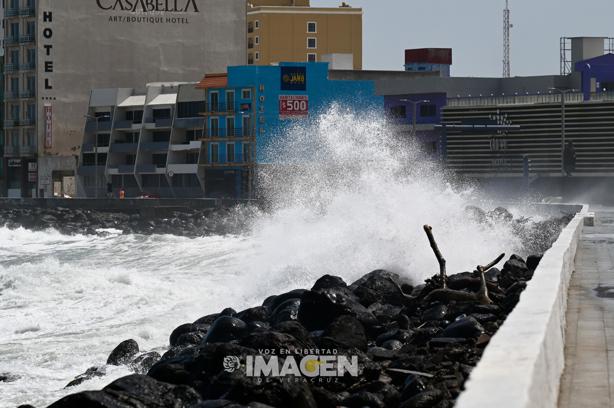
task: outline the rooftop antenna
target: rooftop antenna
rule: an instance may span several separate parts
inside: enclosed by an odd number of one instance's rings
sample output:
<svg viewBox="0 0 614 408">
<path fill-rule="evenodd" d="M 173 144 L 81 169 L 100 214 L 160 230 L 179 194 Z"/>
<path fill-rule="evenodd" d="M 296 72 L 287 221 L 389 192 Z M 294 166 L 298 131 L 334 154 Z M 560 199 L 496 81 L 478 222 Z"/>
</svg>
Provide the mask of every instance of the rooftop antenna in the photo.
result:
<svg viewBox="0 0 614 408">
<path fill-rule="evenodd" d="M 510 49 L 510 31 L 513 26 L 510 22 L 510 17 L 509 0 L 506 0 L 506 6 L 503 13 L 504 17 L 503 43 L 503 77 L 508 79 L 511 75 L 511 71 L 510 64 L 511 66 Z"/>
</svg>

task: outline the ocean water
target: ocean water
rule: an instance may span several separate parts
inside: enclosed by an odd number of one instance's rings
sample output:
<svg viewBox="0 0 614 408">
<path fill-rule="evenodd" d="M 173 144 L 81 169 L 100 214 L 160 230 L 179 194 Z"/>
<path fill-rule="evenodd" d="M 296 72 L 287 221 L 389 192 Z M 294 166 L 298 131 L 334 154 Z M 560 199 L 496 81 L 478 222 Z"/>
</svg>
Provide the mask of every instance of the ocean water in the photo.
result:
<svg viewBox="0 0 614 408">
<path fill-rule="evenodd" d="M 0 384 L 0 407 L 12 407 L 26 402 L 41 407 L 67 394 L 88 389 L 98 389 L 130 371 L 124 367 L 108 367 L 108 374 L 67 390 L 62 387 L 90 366 L 103 365 L 110 351 L 122 340 L 134 338 L 144 350 L 164 351 L 171 331 L 178 325 L 228 307 L 239 309 L 259 305 L 267 296 L 296 288 L 309 288 L 318 277 L 326 273 L 343 277 L 348 283 L 375 269 L 386 268 L 418 282 L 439 271 L 421 226 L 431 224 L 450 273 L 470 270 L 495 258 L 500 252 L 522 252 L 522 243 L 507 223 L 485 225 L 469 219 L 463 209 L 470 203 L 493 209 L 492 202 L 468 187 L 458 188 L 440 167 L 423 159 L 420 152 L 395 138 L 385 122 L 372 115 L 356 114 L 335 106 L 305 126 L 294 128 L 267 149 L 268 165 L 263 168 L 261 180 L 267 211 L 235 211 L 228 223 L 238 220 L 247 227 L 232 234 L 191 239 L 173 235 L 155 236 L 124 235 L 113 231 L 96 236 L 66 236 L 52 230 L 40 232 L 0 228 L 0 371 L 19 375 L 18 381 Z"/>
</svg>

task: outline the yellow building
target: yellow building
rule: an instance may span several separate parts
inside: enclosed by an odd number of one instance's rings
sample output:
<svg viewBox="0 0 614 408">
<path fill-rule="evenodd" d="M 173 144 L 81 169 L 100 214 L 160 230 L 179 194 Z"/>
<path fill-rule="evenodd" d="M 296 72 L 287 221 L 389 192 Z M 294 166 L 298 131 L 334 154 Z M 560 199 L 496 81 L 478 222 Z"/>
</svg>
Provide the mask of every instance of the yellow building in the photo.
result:
<svg viewBox="0 0 614 408">
<path fill-rule="evenodd" d="M 333 58 L 337 61 L 344 61 L 344 67 L 358 70 L 362 70 L 362 9 L 351 7 L 343 2 L 339 8 L 311 8 L 308 0 L 248 0 L 247 20 L 248 28 L 248 47 L 247 52 L 248 64 L 267 65 L 284 62 L 324 61 Z"/>
</svg>

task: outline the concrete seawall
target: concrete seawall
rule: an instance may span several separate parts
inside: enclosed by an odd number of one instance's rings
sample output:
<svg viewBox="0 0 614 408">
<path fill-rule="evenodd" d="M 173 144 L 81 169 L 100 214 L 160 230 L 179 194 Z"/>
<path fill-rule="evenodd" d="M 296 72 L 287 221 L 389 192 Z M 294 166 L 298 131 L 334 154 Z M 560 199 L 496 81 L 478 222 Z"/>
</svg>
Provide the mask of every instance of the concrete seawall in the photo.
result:
<svg viewBox="0 0 614 408">
<path fill-rule="evenodd" d="M 153 210 L 190 210 L 217 209 L 230 208 L 237 205 L 246 204 L 252 204 L 256 205 L 258 202 L 254 200 L 199 199 L 122 199 L 108 199 L 104 198 L 96 199 L 38 199 L 34 198 L 8 199 L 0 199 L 0 209 L 21 208 L 62 208 L 88 210 L 102 210 L 114 212 L 124 212 L 128 213 L 141 212 L 145 212 Z"/>
<path fill-rule="evenodd" d="M 456 408 L 477 408 L 486 407 L 509 408 L 553 408 L 557 406 L 561 376 L 563 372 L 565 359 L 564 346 L 568 289 L 574 266 L 574 261 L 588 206 L 583 206 L 544 256 L 532 279 L 521 296 L 519 302 L 487 347 L 481 360 L 471 374 L 464 391 L 457 401 Z M 570 210 L 578 210 L 574 205 Z"/>
</svg>

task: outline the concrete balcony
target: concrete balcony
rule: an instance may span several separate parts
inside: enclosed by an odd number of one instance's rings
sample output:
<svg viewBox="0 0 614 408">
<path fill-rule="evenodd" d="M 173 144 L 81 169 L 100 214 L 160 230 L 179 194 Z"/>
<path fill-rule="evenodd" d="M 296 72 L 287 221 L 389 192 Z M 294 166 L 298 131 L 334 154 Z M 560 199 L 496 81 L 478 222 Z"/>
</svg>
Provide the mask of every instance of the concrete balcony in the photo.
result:
<svg viewBox="0 0 614 408">
<path fill-rule="evenodd" d="M 6 9 L 5 12 L 5 17 L 7 18 L 18 17 L 20 14 L 20 10 L 16 8 L 14 9 Z"/>
<path fill-rule="evenodd" d="M 19 65 L 17 64 L 6 64 L 4 68 L 4 72 L 7 73 L 17 72 L 19 69 Z"/>
<path fill-rule="evenodd" d="M 134 172 L 135 166 L 133 165 L 119 165 L 116 167 L 112 167 L 108 169 L 108 174 L 111 175 L 120 175 L 133 174 Z"/>
<path fill-rule="evenodd" d="M 89 133 L 98 131 L 99 132 L 107 132 L 111 130 L 112 125 L 111 121 L 104 121 L 88 120 L 85 127 L 85 131 Z"/>
<path fill-rule="evenodd" d="M 96 152 L 104 154 L 109 153 L 110 148 L 108 147 L 110 146 L 100 146 L 100 145 L 96 148 L 94 144 L 92 143 L 87 143 L 82 146 L 82 152 L 85 153 L 96 153 Z"/>
<path fill-rule="evenodd" d="M 35 97 L 35 92 L 33 91 L 24 91 L 19 94 L 20 99 L 31 99 Z"/>
<path fill-rule="evenodd" d="M 28 7 L 23 8 L 19 9 L 19 16 L 24 17 L 31 17 L 35 16 L 36 13 L 34 8 Z"/>
<path fill-rule="evenodd" d="M 198 172 L 198 164 L 169 164 L 167 168 L 167 172 L 169 175 L 174 174 L 197 174 Z"/>
<path fill-rule="evenodd" d="M 139 174 L 166 174 L 166 167 L 159 167 L 154 164 L 143 164 L 136 166 L 136 173 Z"/>
<path fill-rule="evenodd" d="M 163 153 L 168 151 L 169 146 L 169 142 L 145 142 L 140 144 L 140 149 L 142 152 Z"/>
<path fill-rule="evenodd" d="M 159 119 L 155 120 L 155 127 L 158 128 L 170 128 L 172 125 L 172 119 L 168 118 L 170 119 Z"/>
<path fill-rule="evenodd" d="M 19 42 L 20 44 L 33 43 L 35 40 L 34 35 L 24 35 L 19 37 Z"/>
<path fill-rule="evenodd" d="M 135 123 L 131 120 L 118 120 L 113 123 L 113 128 L 117 130 L 127 130 L 132 131 L 130 130 L 140 129 L 141 125 L 141 123 Z"/>
<path fill-rule="evenodd" d="M 176 118 L 173 126 L 177 129 L 202 129 L 205 124 L 205 118 Z"/>
<path fill-rule="evenodd" d="M 17 126 L 22 127 L 27 127 L 34 126 L 35 124 L 35 120 L 33 119 L 24 119 L 19 121 L 18 120 Z"/>
<path fill-rule="evenodd" d="M 111 145 L 110 152 L 113 153 L 119 153 L 134 154 L 137 152 L 138 144 L 136 143 L 118 143 L 116 142 Z"/>
<path fill-rule="evenodd" d="M 21 64 L 18 68 L 22 71 L 31 71 L 35 69 L 36 67 L 36 63 L 34 62 L 28 62 L 30 63 Z"/>
<path fill-rule="evenodd" d="M 202 143 L 201 141 L 190 141 L 189 143 L 181 144 L 172 144 L 170 150 L 176 152 L 187 151 L 196 150 L 200 150 Z"/>
</svg>

